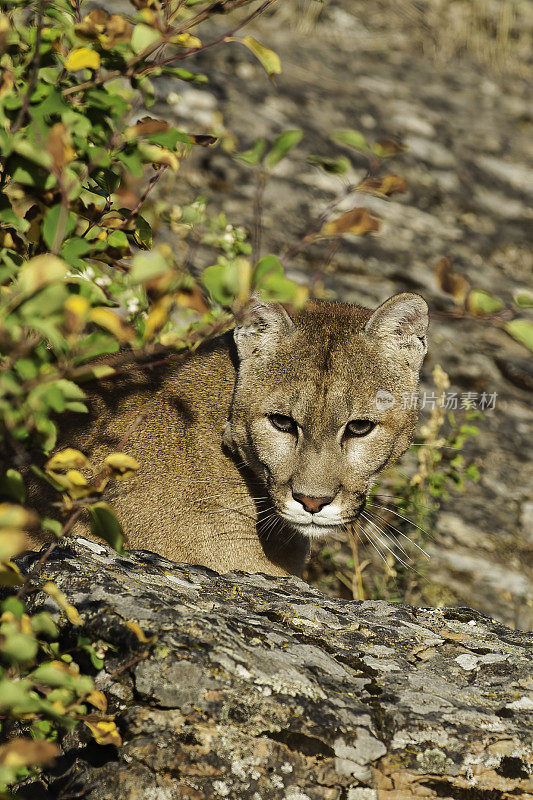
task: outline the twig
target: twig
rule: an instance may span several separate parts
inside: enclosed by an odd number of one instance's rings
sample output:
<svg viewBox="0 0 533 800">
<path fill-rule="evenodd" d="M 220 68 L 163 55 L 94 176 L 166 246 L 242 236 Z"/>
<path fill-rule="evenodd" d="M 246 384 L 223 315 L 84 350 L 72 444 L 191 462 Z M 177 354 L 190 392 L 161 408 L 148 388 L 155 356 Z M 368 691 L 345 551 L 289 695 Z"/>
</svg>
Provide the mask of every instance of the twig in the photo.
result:
<svg viewBox="0 0 533 800">
<path fill-rule="evenodd" d="M 124 76 L 131 77 L 187 57 L 192 54 L 201 52 L 224 41 L 265 10 L 270 5 L 277 0 L 267 0 L 257 9 L 248 16 L 232 30 L 212 41 L 195 48 L 190 48 L 182 53 L 164 60 L 157 60 L 145 66 L 136 73 L 135 68 L 137 64 L 155 53 L 162 45 L 166 45 L 170 39 L 186 31 L 205 20 L 211 13 L 218 12 L 226 13 L 242 6 L 250 4 L 251 0 L 234 0 L 233 3 L 226 4 L 221 8 L 221 2 L 215 2 L 202 12 L 178 27 L 167 31 L 161 39 L 148 47 L 128 62 L 125 70 L 114 70 L 105 74 L 63 90 L 62 95 L 66 97 L 89 88 L 101 85 L 117 77 Z"/>
<path fill-rule="evenodd" d="M 263 202 L 264 194 L 267 182 L 267 174 L 264 170 L 260 169 L 257 176 L 257 184 L 254 199 L 254 211 L 252 235 L 252 263 L 255 264 L 261 256 L 262 225 L 263 219 Z"/>
<path fill-rule="evenodd" d="M 213 40 L 199 47 L 190 49 L 161 61 L 155 62 L 153 66 L 160 67 L 183 59 L 193 54 L 199 53 L 230 39 L 243 27 L 266 10 L 266 8 L 273 4 L 277 0 L 265 0 L 260 7 L 255 10 L 239 23 L 236 27 Z"/>
<path fill-rule="evenodd" d="M 157 172 L 151 179 L 146 189 L 137 204 L 127 217 L 114 230 L 120 230 L 126 227 L 130 220 L 134 219 L 142 207 L 148 195 L 159 180 L 166 169 L 168 165 L 160 165 L 160 166 Z"/>
<path fill-rule="evenodd" d="M 146 650 L 131 659 L 113 672 L 106 676 L 101 680 L 96 682 L 94 686 L 99 689 L 107 684 L 111 680 L 115 678 L 122 673 L 138 662 L 147 658 L 149 654 L 149 650 Z"/>
<path fill-rule="evenodd" d="M 14 135 L 23 125 L 28 108 L 30 99 L 35 89 L 37 82 L 41 59 L 40 48 L 42 37 L 44 14 L 44 0 L 41 0 L 37 14 L 37 27 L 35 45 L 35 59 L 33 65 L 32 72 L 26 93 L 23 99 L 22 105 L 11 129 L 10 133 Z"/>
</svg>

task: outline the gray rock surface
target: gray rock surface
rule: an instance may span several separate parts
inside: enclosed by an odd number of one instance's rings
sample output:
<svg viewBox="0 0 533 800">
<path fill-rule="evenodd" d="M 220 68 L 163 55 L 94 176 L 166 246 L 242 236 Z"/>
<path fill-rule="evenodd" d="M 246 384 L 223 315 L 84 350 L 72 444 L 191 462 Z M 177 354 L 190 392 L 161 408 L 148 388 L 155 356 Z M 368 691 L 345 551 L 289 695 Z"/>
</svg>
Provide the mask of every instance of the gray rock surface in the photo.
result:
<svg viewBox="0 0 533 800">
<path fill-rule="evenodd" d="M 299 580 L 233 574 L 222 576 L 201 567 L 176 564 L 149 553 L 133 552 L 126 558 L 90 541 L 77 539 L 53 552 L 41 574 L 54 581 L 81 613 L 84 628 L 72 628 L 53 601 L 41 591 L 31 596 L 30 608 L 49 610 L 57 618 L 65 647 L 81 632 L 99 646 L 108 645 L 105 668 L 96 677 L 96 685 L 106 691 L 124 743 L 120 748 L 97 746 L 83 730 L 65 735 L 62 757 L 40 780 L 24 787 L 26 797 L 41 800 L 82 797 L 86 800 L 220 800 L 407 800 L 412 797 L 510 800 L 533 797 L 528 772 L 532 741 L 531 636 L 512 630 L 468 608 L 420 609 L 378 601 L 360 603 L 331 599 Z M 37 556 L 25 555 L 23 567 L 29 569 Z M 139 641 L 139 627 L 150 642 Z"/>
<path fill-rule="evenodd" d="M 278 52 L 284 68 L 274 87 L 246 49 L 235 44 L 209 50 L 200 65 L 211 83 L 198 89 L 168 80 L 158 81 L 156 110 L 188 130 L 220 130 L 220 111 L 229 130 L 237 136 L 239 150 L 246 150 L 259 135 L 271 142 L 282 129 L 303 128 L 306 136 L 291 158 L 277 167 L 265 195 L 263 252 L 283 253 L 343 186 L 343 179 L 321 174 L 307 163 L 307 154 L 352 157 L 351 182 L 362 176 L 365 164 L 353 152 L 333 144 L 328 137 L 335 128 L 359 128 L 371 141 L 398 134 L 410 148 L 391 162 L 390 170 L 405 175 L 410 190 L 388 202 L 367 196 L 357 198 L 385 219 L 380 235 L 344 240 L 324 273 L 328 244 L 316 244 L 288 264 L 292 276 L 306 284 L 319 277 L 332 298 L 375 305 L 396 291 L 415 290 L 428 299 L 432 319 L 429 356 L 424 367 L 422 390 L 432 391 L 431 369 L 439 362 L 450 376 L 452 392 L 497 392 L 496 408 L 483 414 L 480 436 L 469 443 L 465 455 L 479 466 L 482 481 L 442 503 L 444 514 L 437 524 L 422 602 L 466 603 L 519 628 L 531 626 L 531 515 L 532 459 L 531 360 L 527 351 L 500 328 L 468 317 L 456 318 L 453 300 L 439 289 L 433 267 L 445 255 L 473 286 L 499 296 L 512 308 L 514 292 L 532 284 L 533 264 L 531 253 L 531 72 L 526 38 L 531 35 L 531 4 L 514 2 L 511 37 L 516 49 L 491 60 L 493 42 L 487 39 L 485 60 L 476 59 L 476 48 L 460 58 L 449 55 L 466 50 L 470 3 L 401 3 L 334 0 L 324 5 L 316 25 L 303 25 L 299 16 L 309 3 L 290 4 L 249 31 Z M 209 199 L 212 211 L 223 210 L 232 224 L 252 223 L 254 187 L 252 172 L 220 149 L 203 151 L 180 176 L 177 188 L 167 183 L 168 196 L 180 200 L 186 175 L 194 196 L 206 173 L 213 175 Z M 482 3 L 471 14 L 487 11 L 488 29 L 499 20 L 500 4 Z M 519 315 L 532 318 L 526 308 Z"/>
</svg>

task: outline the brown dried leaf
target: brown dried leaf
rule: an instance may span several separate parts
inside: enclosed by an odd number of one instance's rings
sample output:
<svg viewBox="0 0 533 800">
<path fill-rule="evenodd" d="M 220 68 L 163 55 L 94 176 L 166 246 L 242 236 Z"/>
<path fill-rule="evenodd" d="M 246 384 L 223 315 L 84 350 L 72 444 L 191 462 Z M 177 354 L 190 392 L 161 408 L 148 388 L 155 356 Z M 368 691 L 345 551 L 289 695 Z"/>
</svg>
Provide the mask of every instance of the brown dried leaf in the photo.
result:
<svg viewBox="0 0 533 800">
<path fill-rule="evenodd" d="M 131 23 L 118 14 L 113 14 L 110 18 L 105 30 L 104 34 L 100 35 L 99 40 L 104 50 L 111 50 L 117 43 L 124 42 L 129 42 L 132 36 L 133 29 Z"/>
<path fill-rule="evenodd" d="M 75 158 L 76 153 L 72 147 L 70 135 L 63 123 L 58 122 L 51 127 L 47 146 L 47 150 L 50 154 L 52 158 L 52 162 L 56 170 L 61 170 L 64 166 Z"/>
<path fill-rule="evenodd" d="M 44 740 L 35 740 L 25 737 L 18 737 L 5 744 L 0 747 L 0 765 L 14 769 L 18 769 L 29 766 L 40 766 L 52 763 L 59 752 L 59 747 L 54 743 Z"/>
<path fill-rule="evenodd" d="M 129 139 L 156 134 L 168 130 L 169 126 L 168 122 L 146 116 L 133 125 L 127 128 L 125 132 L 125 137 Z"/>
<path fill-rule="evenodd" d="M 324 224 L 321 229 L 319 235 L 324 236 L 339 236 L 344 234 L 361 235 L 379 231 L 381 224 L 380 219 L 371 214 L 366 208 L 356 208 L 344 213 L 339 217 Z"/>
<path fill-rule="evenodd" d="M 88 40 L 96 39 L 101 34 L 105 31 L 109 16 L 108 12 L 101 8 L 97 8 L 90 11 L 85 17 L 82 22 L 75 25 L 75 32 L 80 38 Z"/>
<path fill-rule="evenodd" d="M 203 147 L 212 146 L 218 141 L 218 137 L 212 135 L 202 134 L 189 134 L 190 139 L 194 144 L 199 145 Z"/>
<path fill-rule="evenodd" d="M 389 196 L 395 193 L 405 192 L 407 189 L 407 181 L 403 176 L 392 174 L 388 174 L 382 177 L 370 178 L 365 179 L 357 188 L 358 191 L 373 193 L 382 196 Z"/>
<path fill-rule="evenodd" d="M 441 290 L 446 293 L 452 295 L 457 304 L 462 305 L 464 302 L 469 289 L 469 282 L 464 276 L 451 270 L 451 259 L 445 256 L 437 262 L 435 269 L 435 274 L 438 285 Z"/>
<path fill-rule="evenodd" d="M 372 147 L 372 151 L 379 157 L 386 158 L 407 150 L 407 147 L 400 139 L 386 138 L 377 141 Z"/>
<path fill-rule="evenodd" d="M 98 690 L 94 690 L 89 693 L 85 699 L 88 702 L 100 711 L 104 713 L 107 711 L 107 699 L 104 693 Z"/>
</svg>

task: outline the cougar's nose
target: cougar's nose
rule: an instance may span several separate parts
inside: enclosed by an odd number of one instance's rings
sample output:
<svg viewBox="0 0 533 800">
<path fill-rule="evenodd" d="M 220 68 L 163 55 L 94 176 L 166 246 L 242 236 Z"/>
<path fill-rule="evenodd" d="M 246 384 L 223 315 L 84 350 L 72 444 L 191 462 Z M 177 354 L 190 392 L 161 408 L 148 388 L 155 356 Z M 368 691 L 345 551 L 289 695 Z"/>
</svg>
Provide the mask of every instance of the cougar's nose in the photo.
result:
<svg viewBox="0 0 533 800">
<path fill-rule="evenodd" d="M 293 498 L 303 505 L 305 510 L 313 514 L 318 512 L 333 500 L 333 497 L 311 497 L 296 493 L 293 492 Z"/>
</svg>

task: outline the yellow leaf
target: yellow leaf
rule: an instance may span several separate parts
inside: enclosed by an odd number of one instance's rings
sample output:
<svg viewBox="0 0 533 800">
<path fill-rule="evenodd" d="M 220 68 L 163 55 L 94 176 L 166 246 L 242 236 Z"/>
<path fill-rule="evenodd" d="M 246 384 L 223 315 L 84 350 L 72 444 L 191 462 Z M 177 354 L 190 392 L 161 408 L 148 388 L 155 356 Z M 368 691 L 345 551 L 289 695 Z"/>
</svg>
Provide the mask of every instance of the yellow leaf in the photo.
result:
<svg viewBox="0 0 533 800">
<path fill-rule="evenodd" d="M 107 699 L 104 693 L 98 690 L 94 690 L 89 693 L 85 699 L 88 702 L 96 708 L 104 713 L 107 711 Z"/>
<path fill-rule="evenodd" d="M 4 586 L 8 587 L 19 586 L 24 583 L 24 579 L 18 567 L 10 561 L 2 561 L 0 564 L 0 586 Z"/>
<path fill-rule="evenodd" d="M 150 161 L 155 164 L 159 164 L 169 166 L 174 171 L 178 170 L 179 166 L 179 161 L 176 155 L 167 148 L 152 144 L 143 143 L 138 147 L 144 159 Z"/>
<path fill-rule="evenodd" d="M 131 341 L 134 335 L 133 331 L 117 314 L 106 307 L 96 307 L 90 310 L 89 318 L 98 325 L 104 328 L 114 335 L 117 340 L 122 343 Z"/>
<path fill-rule="evenodd" d="M 243 38 L 228 37 L 225 41 L 232 41 L 240 43 L 246 46 L 257 58 L 263 66 L 269 77 L 282 72 L 281 62 L 279 56 L 273 51 L 262 44 L 252 36 L 248 36 Z"/>
<path fill-rule="evenodd" d="M 326 236 L 338 236 L 343 234 L 362 235 L 372 232 L 377 232 L 380 228 L 380 220 L 364 208 L 356 208 L 341 214 L 341 216 L 324 224 L 319 235 Z"/>
<path fill-rule="evenodd" d="M 68 55 L 64 64 L 65 68 L 69 71 L 77 71 L 81 69 L 87 68 L 95 70 L 99 68 L 100 64 L 100 57 L 97 52 L 87 47 L 73 49 Z"/>
<path fill-rule="evenodd" d="M 122 740 L 115 723 L 116 722 L 103 720 L 94 722 L 92 721 L 84 720 L 86 725 L 91 731 L 96 742 L 101 745 L 114 745 L 118 747 L 122 744 Z"/>
<path fill-rule="evenodd" d="M 32 294 L 50 283 L 61 281 L 65 276 L 69 266 L 61 259 L 51 254 L 43 254 L 33 258 L 22 266 L 19 273 L 18 284 L 19 289 L 25 294 Z"/>
<path fill-rule="evenodd" d="M 138 640 L 142 643 L 147 643 L 151 644 L 157 640 L 157 634 L 150 637 L 147 637 L 143 631 L 137 623 L 132 621 L 126 621 L 126 626 L 134 633 Z"/>
<path fill-rule="evenodd" d="M 65 316 L 65 327 L 69 333 L 76 333 L 81 331 L 84 327 L 90 305 L 88 300 L 80 295 L 70 295 L 65 302 L 64 306 Z"/>
<path fill-rule="evenodd" d="M 63 593 L 55 583 L 48 581 L 42 588 L 48 595 L 54 599 L 62 611 L 66 614 L 67 618 L 71 624 L 78 626 L 83 625 L 83 622 L 76 608 L 68 602 L 67 596 Z"/>
<path fill-rule="evenodd" d="M 56 453 L 45 463 L 45 470 L 60 471 L 74 469 L 86 466 L 89 464 L 87 457 L 79 450 L 72 448 L 66 448 Z"/>
<path fill-rule="evenodd" d="M 105 458 L 104 463 L 110 470 L 114 479 L 118 480 L 125 480 L 133 476 L 140 466 L 138 462 L 133 458 L 123 453 L 118 452 L 109 455 Z"/>
<path fill-rule="evenodd" d="M 104 487 L 98 488 L 90 484 L 82 474 L 77 470 L 68 470 L 63 474 L 47 469 L 47 474 L 56 482 L 67 491 L 72 499 L 81 499 L 103 490 Z"/>
<path fill-rule="evenodd" d="M 199 38 L 188 33 L 183 33 L 178 35 L 171 40 L 174 43 L 180 44 L 190 49 L 202 47 L 202 43 Z"/>
<path fill-rule="evenodd" d="M 4 562 L 21 553 L 28 548 L 29 542 L 24 531 L 18 528 L 6 528 L 0 529 L 0 561 Z"/>
<path fill-rule="evenodd" d="M 0 527 L 13 528 L 33 528 L 38 526 L 39 522 L 39 518 L 35 512 L 20 505 L 8 503 L 0 503 Z"/>
<path fill-rule="evenodd" d="M 145 329 L 144 336 L 145 340 L 150 341 L 157 330 L 161 329 L 167 320 L 173 303 L 172 297 L 168 295 L 164 295 L 153 305 L 145 322 Z"/>
</svg>

